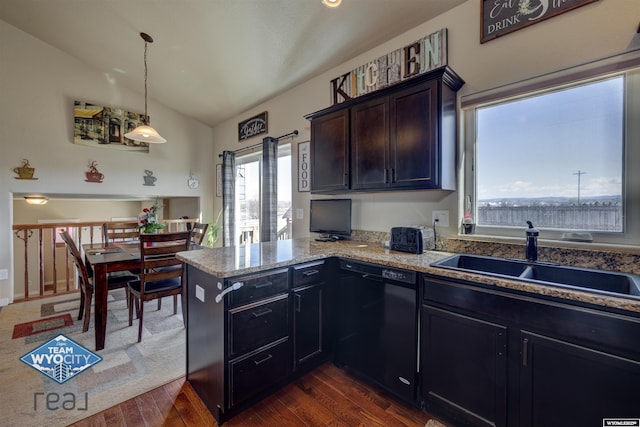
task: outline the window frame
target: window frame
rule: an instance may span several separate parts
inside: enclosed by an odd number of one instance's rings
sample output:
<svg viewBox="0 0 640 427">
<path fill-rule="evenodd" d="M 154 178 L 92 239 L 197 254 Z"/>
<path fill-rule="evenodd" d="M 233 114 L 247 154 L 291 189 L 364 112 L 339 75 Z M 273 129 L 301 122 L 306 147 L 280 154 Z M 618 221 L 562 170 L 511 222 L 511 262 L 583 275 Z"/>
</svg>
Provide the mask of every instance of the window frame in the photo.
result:
<svg viewBox="0 0 640 427">
<path fill-rule="evenodd" d="M 591 232 L 593 243 L 612 245 L 640 245 L 640 167 L 633 168 L 634 158 L 637 164 L 640 158 L 640 99 L 640 55 L 637 51 L 630 54 L 615 55 L 588 63 L 474 94 L 462 97 L 460 104 L 461 125 L 460 162 L 461 166 L 459 180 L 461 184 L 458 200 L 459 224 L 465 211 L 465 198 L 470 195 L 475 219 L 477 191 L 476 171 L 476 132 L 477 108 L 569 87 L 573 87 L 619 75 L 624 75 L 623 149 L 622 170 L 623 232 Z M 523 238 L 526 224 L 521 227 L 506 226 L 502 227 L 480 226 L 476 224 L 474 232 L 475 237 L 506 238 Z M 575 231 L 541 228 L 540 239 L 562 241 L 562 233 Z M 544 161 L 543 153 L 538 153 L 540 161 Z"/>
</svg>

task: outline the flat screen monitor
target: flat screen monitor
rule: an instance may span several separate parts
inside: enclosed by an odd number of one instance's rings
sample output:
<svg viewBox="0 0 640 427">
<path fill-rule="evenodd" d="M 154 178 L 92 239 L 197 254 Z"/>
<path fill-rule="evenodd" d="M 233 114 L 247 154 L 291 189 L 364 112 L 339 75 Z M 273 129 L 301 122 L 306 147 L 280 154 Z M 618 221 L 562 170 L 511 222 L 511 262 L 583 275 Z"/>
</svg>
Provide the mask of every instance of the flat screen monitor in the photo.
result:
<svg viewBox="0 0 640 427">
<path fill-rule="evenodd" d="M 310 231 L 337 238 L 349 238 L 351 234 L 351 199 L 312 199 L 310 202 Z"/>
</svg>

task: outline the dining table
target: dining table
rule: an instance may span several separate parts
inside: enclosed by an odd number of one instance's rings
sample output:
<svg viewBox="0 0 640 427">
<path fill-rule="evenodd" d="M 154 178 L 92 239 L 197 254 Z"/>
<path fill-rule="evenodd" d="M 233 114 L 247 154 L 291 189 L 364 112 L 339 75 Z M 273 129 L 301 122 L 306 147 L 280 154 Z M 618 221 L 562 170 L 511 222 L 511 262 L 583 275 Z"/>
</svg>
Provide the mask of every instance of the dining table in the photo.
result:
<svg viewBox="0 0 640 427">
<path fill-rule="evenodd" d="M 139 271 L 141 267 L 140 246 L 140 241 L 124 241 L 122 242 L 111 242 L 106 246 L 102 244 L 90 243 L 82 245 L 85 256 L 85 262 L 93 271 L 94 299 L 94 312 L 95 346 L 96 351 L 104 349 L 105 345 L 107 317 L 108 283 L 108 274 L 116 272 Z M 189 246 L 189 250 L 202 249 L 203 246 L 192 242 Z"/>
<path fill-rule="evenodd" d="M 141 265 L 140 252 L 140 243 L 137 241 L 119 242 L 111 243 L 107 246 L 94 244 L 86 244 L 82 245 L 85 256 L 86 263 L 90 266 L 93 271 L 94 297 L 95 304 L 94 309 L 95 347 L 96 351 L 104 349 L 105 343 L 107 320 L 108 278 L 109 273 L 135 270 L 139 270 Z"/>
</svg>

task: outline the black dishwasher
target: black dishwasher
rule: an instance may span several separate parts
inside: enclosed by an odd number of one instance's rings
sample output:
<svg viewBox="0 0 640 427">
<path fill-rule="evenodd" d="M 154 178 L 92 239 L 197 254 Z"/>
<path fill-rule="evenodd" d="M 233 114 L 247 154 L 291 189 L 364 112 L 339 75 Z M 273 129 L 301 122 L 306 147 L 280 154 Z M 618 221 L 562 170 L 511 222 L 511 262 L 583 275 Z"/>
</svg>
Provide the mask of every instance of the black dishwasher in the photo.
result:
<svg viewBox="0 0 640 427">
<path fill-rule="evenodd" d="M 339 317 L 334 358 L 335 363 L 377 383 L 408 402 L 416 403 L 416 383 L 418 376 L 417 354 L 418 350 L 416 272 L 386 267 L 373 264 L 340 260 L 339 284 L 337 288 L 338 297 L 336 303 Z"/>
</svg>

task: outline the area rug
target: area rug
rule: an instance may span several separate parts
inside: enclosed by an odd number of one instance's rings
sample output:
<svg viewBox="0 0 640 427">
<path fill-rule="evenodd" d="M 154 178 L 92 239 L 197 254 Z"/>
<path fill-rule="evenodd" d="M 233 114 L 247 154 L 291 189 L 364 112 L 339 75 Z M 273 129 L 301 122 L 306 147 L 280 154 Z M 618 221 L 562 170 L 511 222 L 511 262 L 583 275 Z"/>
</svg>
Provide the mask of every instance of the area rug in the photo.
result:
<svg viewBox="0 0 640 427">
<path fill-rule="evenodd" d="M 109 293 L 107 328 L 105 349 L 95 352 L 102 360 L 61 385 L 19 359 L 61 334 L 94 353 L 95 339 L 92 317 L 89 332 L 82 333 L 82 321 L 77 321 L 79 305 L 79 294 L 66 295 L 4 306 L 0 312 L 0 426 L 65 426 L 184 376 L 186 372 L 186 334 L 180 308 L 177 315 L 173 315 L 173 303 L 168 297 L 159 312 L 155 301 L 146 303 L 142 342 L 137 344 L 137 320 L 129 327 L 124 288 Z"/>
<path fill-rule="evenodd" d="M 12 339 L 15 339 L 29 336 L 73 325 L 73 321 L 71 315 L 67 313 L 67 314 L 50 317 L 39 320 L 31 321 L 15 325 L 13 331 Z"/>
</svg>

